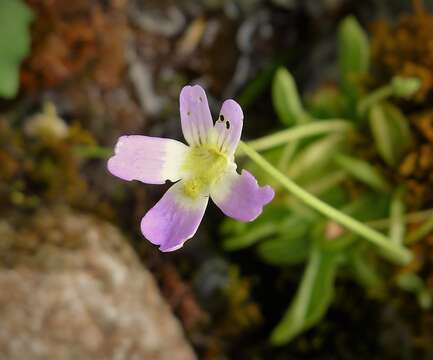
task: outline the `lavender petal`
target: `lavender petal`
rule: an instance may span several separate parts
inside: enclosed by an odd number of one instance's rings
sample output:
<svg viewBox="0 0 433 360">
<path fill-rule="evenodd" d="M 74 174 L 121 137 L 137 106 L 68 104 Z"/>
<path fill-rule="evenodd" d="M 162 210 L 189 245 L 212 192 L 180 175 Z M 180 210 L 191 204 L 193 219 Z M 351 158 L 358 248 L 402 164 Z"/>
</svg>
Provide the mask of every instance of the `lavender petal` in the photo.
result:
<svg viewBox="0 0 433 360">
<path fill-rule="evenodd" d="M 176 140 L 153 137 L 134 135 L 120 137 L 115 148 L 115 155 L 108 160 L 107 169 L 114 175 L 120 178 L 128 181 L 137 180 L 150 184 L 163 184 L 166 180 L 175 181 L 179 180 L 182 176 L 182 171 L 181 166 L 189 148 L 184 144 Z"/>
<path fill-rule="evenodd" d="M 148 211 L 141 221 L 141 230 L 144 236 L 152 243 L 160 246 L 160 250 L 164 252 L 173 251 L 178 249 L 183 246 L 184 242 L 194 236 L 203 217 L 208 201 L 208 196 L 200 196 L 195 199 L 191 199 L 184 194 L 182 180 L 172 186 L 164 195 L 157 204 Z"/>
<path fill-rule="evenodd" d="M 222 210 L 224 214 L 240 221 L 252 221 L 260 215 L 264 206 L 272 200 L 274 196 L 274 190 L 269 186 L 260 187 L 254 177 L 248 171 L 243 170 L 241 175 L 232 170 L 228 172 L 216 183 L 211 187 L 211 197 L 217 206 Z"/>
<path fill-rule="evenodd" d="M 180 110 L 182 130 L 186 141 L 191 145 L 196 145 L 206 143 L 210 132 L 213 126 L 213 122 L 206 95 L 202 87 L 197 85 L 193 86 L 185 86 L 180 93 Z"/>
<path fill-rule="evenodd" d="M 224 102 L 221 108 L 219 117 L 215 124 L 214 128 L 216 133 L 216 143 L 219 148 L 230 155 L 234 153 L 240 139 L 243 125 L 243 113 L 239 104 L 233 100 L 229 99 Z"/>
</svg>

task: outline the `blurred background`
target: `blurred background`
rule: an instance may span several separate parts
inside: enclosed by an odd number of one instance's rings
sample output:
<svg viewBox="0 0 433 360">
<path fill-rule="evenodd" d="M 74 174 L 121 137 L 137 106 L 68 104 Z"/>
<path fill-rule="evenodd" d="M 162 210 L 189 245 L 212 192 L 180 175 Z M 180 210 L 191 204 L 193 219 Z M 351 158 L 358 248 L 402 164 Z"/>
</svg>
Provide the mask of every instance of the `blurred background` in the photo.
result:
<svg viewBox="0 0 433 360">
<path fill-rule="evenodd" d="M 158 0 L 0 0 L 0 359 L 366 359 L 433 359 L 433 314 L 430 307 L 433 288 L 432 184 L 433 180 L 433 2 L 400 0 Z M 277 185 L 276 206 L 263 216 L 263 220 L 244 226 L 228 220 L 211 204 L 195 237 L 176 253 L 161 253 L 144 239 L 139 230 L 140 219 L 168 187 L 121 181 L 107 173 L 106 164 L 118 137 L 128 133 L 181 139 L 178 97 L 185 84 L 200 84 L 206 89 L 212 113 L 216 115 L 223 100 L 233 97 L 242 105 L 245 114 L 243 140 L 252 140 L 298 124 L 293 111 L 300 110 L 307 119 L 347 119 L 358 127 L 358 136 L 320 137 L 286 152 L 287 174 L 332 205 L 342 209 L 360 199 L 365 202 L 350 214 L 386 232 L 388 222 L 404 226 L 407 244 L 416 256 L 410 264 L 398 267 L 379 258 L 358 239 L 345 239 L 337 260 L 323 260 L 301 324 L 294 327 L 292 318 L 280 323 L 286 311 L 300 312 L 296 298 L 300 285 L 305 283 L 304 271 L 311 268 L 310 238 L 316 241 L 318 231 L 329 240 L 340 236 L 345 230 L 288 202 Z M 398 76 L 417 78 L 421 84 L 406 94 L 384 94 L 384 90 Z M 350 65 L 365 57 L 368 67 L 361 67 L 351 89 L 340 66 L 346 53 L 351 59 Z M 354 109 L 370 95 L 370 103 L 388 100 L 383 108 L 371 108 L 370 121 Z M 336 162 L 313 174 L 306 171 L 328 161 L 339 144 L 346 141 Z M 241 158 L 239 168 L 243 164 L 259 177 L 261 184 L 271 181 Z M 318 191 L 316 180 L 325 177 L 333 184 L 324 186 L 333 193 Z M 271 162 L 282 154 L 265 153 Z M 398 124 L 399 138 L 390 135 L 394 130 Z"/>
</svg>

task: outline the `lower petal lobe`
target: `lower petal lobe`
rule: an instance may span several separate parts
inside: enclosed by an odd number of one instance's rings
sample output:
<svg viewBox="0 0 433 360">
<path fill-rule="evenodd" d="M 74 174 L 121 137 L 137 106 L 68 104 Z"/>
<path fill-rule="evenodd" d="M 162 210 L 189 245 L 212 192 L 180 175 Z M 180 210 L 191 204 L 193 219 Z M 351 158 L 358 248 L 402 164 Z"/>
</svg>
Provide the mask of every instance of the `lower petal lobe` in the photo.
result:
<svg viewBox="0 0 433 360">
<path fill-rule="evenodd" d="M 160 251 L 173 251 L 183 246 L 184 242 L 194 236 L 203 217 L 208 201 L 208 196 L 202 195 L 194 199 L 187 196 L 184 191 L 184 183 L 181 181 L 172 186 L 164 195 L 156 205 L 148 211 L 141 221 L 141 230 L 144 236 L 152 243 L 160 246 Z"/>
<path fill-rule="evenodd" d="M 261 214 L 263 207 L 273 199 L 274 195 L 273 189 L 269 186 L 260 187 L 253 175 L 244 169 L 240 176 L 234 169 L 226 173 L 222 178 L 211 187 L 211 198 L 220 209 L 228 216 L 241 221 L 251 221 L 255 219 Z"/>
</svg>

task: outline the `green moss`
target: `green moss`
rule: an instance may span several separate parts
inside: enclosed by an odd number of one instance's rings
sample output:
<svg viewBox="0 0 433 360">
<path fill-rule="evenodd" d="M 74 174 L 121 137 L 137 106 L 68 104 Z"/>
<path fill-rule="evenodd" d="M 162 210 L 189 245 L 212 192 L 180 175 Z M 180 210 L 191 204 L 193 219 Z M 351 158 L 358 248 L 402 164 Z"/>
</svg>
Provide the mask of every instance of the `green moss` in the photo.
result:
<svg viewBox="0 0 433 360">
<path fill-rule="evenodd" d="M 93 136 L 76 123 L 68 126 L 64 136 L 59 137 L 24 131 L 20 128 L 11 127 L 9 119 L 3 118 L 0 122 L 0 161 L 3 165 L 0 169 L 0 213 L 8 212 L 11 206 L 20 211 L 37 210 L 42 204 L 57 203 L 64 203 L 80 209 L 89 209 L 108 218 L 114 217 L 114 212 L 107 202 L 101 201 L 99 193 L 90 191 L 90 184 L 81 169 L 85 161 L 76 150 L 77 146 L 90 146 L 96 144 Z M 40 116 L 44 114 L 38 114 L 29 118 L 30 120 L 36 116 Z"/>
</svg>

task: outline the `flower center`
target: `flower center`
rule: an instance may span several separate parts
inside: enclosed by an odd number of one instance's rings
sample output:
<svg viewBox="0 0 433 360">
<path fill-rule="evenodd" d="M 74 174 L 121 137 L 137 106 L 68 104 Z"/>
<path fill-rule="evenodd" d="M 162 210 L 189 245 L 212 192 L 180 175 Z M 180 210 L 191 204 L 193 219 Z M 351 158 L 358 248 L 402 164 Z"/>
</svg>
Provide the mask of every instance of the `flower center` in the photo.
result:
<svg viewBox="0 0 433 360">
<path fill-rule="evenodd" d="M 189 174 L 188 178 L 184 180 L 184 192 L 188 197 L 195 198 L 202 194 L 204 190 L 223 175 L 229 163 L 229 160 L 226 154 L 222 152 L 215 146 L 207 144 L 191 147 L 188 155 L 183 165 L 183 169 Z"/>
</svg>

